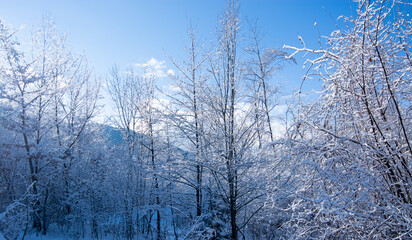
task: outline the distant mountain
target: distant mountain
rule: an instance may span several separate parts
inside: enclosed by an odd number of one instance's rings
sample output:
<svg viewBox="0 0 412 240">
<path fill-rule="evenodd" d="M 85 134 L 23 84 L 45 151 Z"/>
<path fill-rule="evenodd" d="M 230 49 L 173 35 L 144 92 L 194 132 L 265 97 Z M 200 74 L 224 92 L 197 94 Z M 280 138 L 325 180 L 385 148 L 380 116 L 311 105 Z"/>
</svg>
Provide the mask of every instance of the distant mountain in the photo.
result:
<svg viewBox="0 0 412 240">
<path fill-rule="evenodd" d="M 111 145 L 119 145 L 124 144 L 124 142 L 122 134 L 120 130 L 120 129 L 107 125 L 101 125 L 102 128 L 104 132 L 104 134 L 107 138 Z"/>
<path fill-rule="evenodd" d="M 105 136 L 107 140 L 109 145 L 115 146 L 119 146 L 125 144 L 122 133 L 120 129 L 112 126 L 103 124 L 99 124 L 101 129 L 103 129 L 104 136 Z M 176 145 L 172 144 L 171 149 L 174 153 L 175 155 L 179 155 L 186 159 L 195 159 L 194 153 L 187 150 L 185 150 Z M 136 133 L 140 140 L 148 140 L 146 136 L 146 135 L 140 133 Z M 158 144 L 162 144 L 162 143 L 166 145 L 166 143 L 160 140 L 156 143 Z"/>
</svg>

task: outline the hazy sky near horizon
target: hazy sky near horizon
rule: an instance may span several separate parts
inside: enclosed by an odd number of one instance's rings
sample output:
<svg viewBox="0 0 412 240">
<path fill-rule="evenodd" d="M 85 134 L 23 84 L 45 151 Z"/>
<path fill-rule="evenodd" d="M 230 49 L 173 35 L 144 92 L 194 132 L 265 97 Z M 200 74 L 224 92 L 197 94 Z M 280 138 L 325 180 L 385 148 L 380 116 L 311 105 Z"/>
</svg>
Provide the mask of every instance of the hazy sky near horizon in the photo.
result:
<svg viewBox="0 0 412 240">
<path fill-rule="evenodd" d="M 168 61 L 167 56 L 178 59 L 184 56 L 184 47 L 187 42 L 187 26 L 190 21 L 196 25 L 199 33 L 200 40 L 205 42 L 206 49 L 216 39 L 215 35 L 217 22 L 225 4 L 224 0 L 126 0 L 120 1 L 106 0 L 0 0 L 0 19 L 8 25 L 18 29 L 23 32 L 32 30 L 32 25 L 39 25 L 43 16 L 51 17 L 55 21 L 58 32 L 68 34 L 68 38 L 73 51 L 79 53 L 83 52 L 86 56 L 90 65 L 99 76 L 106 77 L 114 63 L 121 67 L 146 63 L 151 60 L 167 69 L 172 67 Z M 265 34 L 262 44 L 266 47 L 276 47 L 281 48 L 285 45 L 301 46 L 298 40 L 298 35 L 302 36 L 307 46 L 318 48 L 318 29 L 321 36 L 329 35 L 335 28 L 335 21 L 341 15 L 352 15 L 356 10 L 351 0 L 240 0 L 240 11 L 243 40 L 247 42 L 247 31 L 249 22 L 257 21 L 261 32 Z M 305 58 L 298 56 L 298 65 L 286 64 L 282 70 L 276 74 L 274 80 L 282 86 L 284 92 L 290 92 L 299 88 L 301 81 L 301 77 L 305 72 L 302 67 Z M 316 83 L 305 82 L 304 89 L 316 88 Z"/>
</svg>

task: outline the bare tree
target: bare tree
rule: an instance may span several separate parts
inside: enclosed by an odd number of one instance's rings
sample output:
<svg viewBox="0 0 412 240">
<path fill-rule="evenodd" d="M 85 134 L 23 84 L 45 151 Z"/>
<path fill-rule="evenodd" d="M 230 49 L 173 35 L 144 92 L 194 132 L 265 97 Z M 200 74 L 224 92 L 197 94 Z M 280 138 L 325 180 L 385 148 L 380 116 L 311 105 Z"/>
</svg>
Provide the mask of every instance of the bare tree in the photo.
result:
<svg viewBox="0 0 412 240">
<path fill-rule="evenodd" d="M 271 113 L 278 103 L 274 98 L 274 94 L 278 93 L 278 89 L 271 81 L 273 76 L 281 67 L 284 62 L 289 60 L 296 63 L 295 58 L 290 58 L 286 59 L 287 53 L 284 51 L 274 48 L 263 48 L 261 45 L 262 35 L 258 30 L 257 26 L 253 25 L 250 30 L 252 42 L 252 45 L 245 50 L 252 56 L 252 60 L 248 64 L 247 70 L 248 70 L 247 78 L 251 80 L 253 89 L 253 103 L 255 106 L 256 118 L 259 143 L 259 147 L 261 148 L 263 135 L 268 135 L 271 142 L 274 142 L 274 135 L 272 127 L 272 118 Z"/>
<path fill-rule="evenodd" d="M 210 58 L 210 71 L 213 83 L 208 86 L 207 95 L 205 99 L 208 127 L 206 143 L 211 146 L 214 160 L 210 166 L 210 171 L 215 180 L 216 188 L 230 217 L 230 239 L 238 239 L 238 235 L 257 210 L 250 210 L 240 225 L 237 217 L 241 211 L 262 196 L 258 189 L 257 179 L 252 179 L 249 173 L 253 172 L 258 158 L 254 158 L 251 148 L 255 143 L 256 137 L 256 124 L 253 112 L 254 107 L 246 102 L 246 98 L 250 91 L 243 81 L 243 67 L 238 55 L 240 25 L 239 21 L 238 2 L 234 1 L 228 1 L 223 15 L 221 19 L 218 34 L 218 43 L 216 54 Z"/>
<path fill-rule="evenodd" d="M 35 142 L 31 141 L 36 138 L 32 135 L 34 129 L 31 127 L 37 127 L 37 133 L 39 127 L 34 124 L 30 114 L 36 103 L 46 90 L 39 84 L 41 88 L 36 88 L 39 81 L 38 76 L 33 72 L 32 63 L 27 63 L 23 54 L 18 48 L 18 41 L 14 38 L 13 33 L 9 33 L 8 29 L 1 25 L 2 55 L 1 77 L 3 88 L 2 86 L 1 98 L 9 104 L 10 116 L 7 120 L 6 126 L 8 126 L 22 137 L 23 146 L 26 152 L 26 158 L 30 172 L 30 179 L 32 186 L 32 193 L 34 198 L 32 207 L 33 211 L 33 227 L 39 231 L 41 230 L 40 211 L 40 206 L 38 182 L 39 162 L 34 146 Z"/>
<path fill-rule="evenodd" d="M 33 228 L 46 234 L 47 220 L 46 212 L 49 194 L 50 179 L 45 176 L 56 176 L 57 171 L 65 172 L 71 164 L 69 157 L 79 141 L 85 134 L 85 129 L 96 112 L 99 88 L 97 83 L 92 83 L 93 79 L 83 62 L 74 58 L 66 47 L 64 36 L 60 36 L 55 32 L 53 22 L 47 19 L 43 19 L 43 25 L 33 33 L 32 50 L 25 55 L 17 47 L 17 43 L 12 34 L 5 33 L 2 45 L 4 55 L 1 64 L 1 78 L 4 85 L 1 96 L 2 100 L 10 106 L 7 110 L 9 116 L 4 122 L 16 135 L 20 135 L 22 144 L 25 150 L 30 174 L 29 178 L 32 186 L 33 205 L 32 210 Z M 61 162 L 56 159 L 62 160 L 64 169 L 55 168 Z M 63 122 L 67 123 L 64 133 L 60 131 Z"/>
<path fill-rule="evenodd" d="M 186 49 L 187 59 L 179 63 L 171 58 L 169 59 L 179 71 L 179 75 L 171 75 L 175 95 L 170 96 L 174 105 L 177 109 L 169 116 L 174 125 L 182 132 L 184 136 L 194 147 L 195 162 L 194 165 L 196 176 L 195 182 L 188 181 L 187 185 L 193 187 L 196 192 L 196 214 L 199 218 L 202 214 L 202 205 L 203 196 L 202 192 L 204 160 L 204 150 L 202 137 L 203 133 L 202 112 L 202 91 L 204 91 L 205 77 L 202 71 L 204 68 L 204 64 L 208 57 L 202 52 L 203 48 L 198 42 L 196 29 L 190 24 L 188 31 L 189 41 L 189 45 Z M 189 179 L 185 177 L 184 179 Z"/>
<path fill-rule="evenodd" d="M 141 129 L 140 123 L 141 117 L 139 110 L 142 100 L 143 93 L 141 88 L 142 84 L 141 76 L 131 67 L 124 73 L 119 72 L 118 68 L 115 65 L 112 70 L 110 79 L 108 81 L 108 90 L 114 104 L 115 115 L 110 119 L 114 124 L 122 133 L 126 145 L 127 153 L 125 157 L 126 170 L 125 188 L 123 193 L 125 201 L 124 204 L 126 216 L 126 235 L 128 239 L 132 239 L 134 235 L 133 216 L 134 208 L 139 207 L 139 204 L 143 204 L 143 199 L 138 196 L 138 192 L 143 190 L 144 182 L 144 178 L 142 166 L 142 156 L 140 147 L 139 132 Z"/>
<path fill-rule="evenodd" d="M 404 4 L 394 1 L 359 1 L 356 16 L 344 18 L 347 28 L 334 31 L 328 39 L 328 49 L 314 50 L 307 48 L 302 40 L 303 48 L 290 47 L 296 54 L 300 52 L 311 53 L 317 56 L 312 60 L 307 60 L 313 70 L 309 72 L 309 76 L 320 76 L 324 83 L 324 91 L 317 103 L 309 107 L 295 127 L 306 134 L 294 146 L 295 151 L 303 161 L 298 168 L 302 178 L 310 178 L 313 185 L 299 185 L 295 192 L 298 204 L 294 226 L 301 230 L 301 234 L 316 236 L 320 238 L 340 237 L 349 238 L 411 238 L 410 228 L 411 178 L 410 162 L 412 155 L 410 137 L 410 104 L 411 100 L 410 55 L 410 39 L 411 21 L 406 12 L 397 11 Z M 299 225 L 297 218 L 312 214 L 314 218 Z"/>
</svg>

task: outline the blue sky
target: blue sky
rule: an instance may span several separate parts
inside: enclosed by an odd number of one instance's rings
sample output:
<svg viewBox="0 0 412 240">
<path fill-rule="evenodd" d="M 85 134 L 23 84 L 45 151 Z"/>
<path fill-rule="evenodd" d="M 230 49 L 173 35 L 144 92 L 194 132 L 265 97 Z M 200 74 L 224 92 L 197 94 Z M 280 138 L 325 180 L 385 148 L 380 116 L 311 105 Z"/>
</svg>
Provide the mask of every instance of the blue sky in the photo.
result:
<svg viewBox="0 0 412 240">
<path fill-rule="evenodd" d="M 17 28 L 27 26 L 20 31 L 30 31 L 30 27 L 40 23 L 42 16 L 50 16 L 56 23 L 59 32 L 68 34 L 70 43 L 76 53 L 84 52 L 91 66 L 98 75 L 105 76 L 113 64 L 123 67 L 133 64 L 146 62 L 152 58 L 163 61 L 167 68 L 172 66 L 167 61 L 166 54 L 178 58 L 183 57 L 183 51 L 186 40 L 186 31 L 189 20 L 194 22 L 197 26 L 201 40 L 207 43 L 214 40 L 214 35 L 217 21 L 225 3 L 224 0 L 117 0 L 0 0 L 0 18 L 7 24 Z M 352 0 L 240 0 L 240 11 L 243 29 L 246 33 L 247 21 L 258 21 L 261 30 L 265 35 L 263 42 L 264 46 L 282 48 L 283 44 L 297 46 L 301 46 L 296 36 L 301 35 L 309 47 L 317 48 L 318 33 L 314 24 L 316 20 L 321 35 L 329 35 L 334 29 L 335 20 L 341 15 L 352 15 L 354 10 Z M 283 86 L 283 92 L 290 92 L 300 86 L 300 78 L 304 73 L 302 66 L 304 59 L 298 56 L 298 65 L 285 65 L 284 69 L 275 75 L 275 80 Z M 316 88 L 317 84 L 308 82 L 304 84 L 306 89 Z"/>
</svg>

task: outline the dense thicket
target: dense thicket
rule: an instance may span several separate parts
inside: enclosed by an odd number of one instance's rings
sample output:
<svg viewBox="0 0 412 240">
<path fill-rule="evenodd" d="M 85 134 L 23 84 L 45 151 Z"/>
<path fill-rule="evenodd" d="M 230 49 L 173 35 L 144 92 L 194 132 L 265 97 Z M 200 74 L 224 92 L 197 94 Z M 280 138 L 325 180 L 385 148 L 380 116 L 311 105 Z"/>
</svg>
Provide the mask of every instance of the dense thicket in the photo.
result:
<svg viewBox="0 0 412 240">
<path fill-rule="evenodd" d="M 361 0 L 356 2 L 356 15 L 339 19 L 341 28 L 327 36 L 327 46 L 318 50 L 310 49 L 299 36 L 303 47 L 286 46 L 284 50 L 262 47 L 261 35 L 256 27 L 246 30 L 241 26 L 237 1 L 228 1 L 218 23 L 216 38 L 209 47 L 200 41 L 195 26 L 188 27 L 188 41 L 183 59 L 168 57 L 176 72 L 167 76 L 171 81 L 168 92 L 161 91 L 157 84 L 157 69 L 134 67 L 126 69 L 114 66 L 104 84 L 108 94 L 100 91 L 101 82 L 89 69 L 83 56 L 72 53 L 67 44 L 66 36 L 58 34 L 51 20 L 44 19 L 41 26 L 33 31 L 31 44 L 25 47 L 20 44 L 14 31 L 0 22 L 0 232 L 7 240 L 58 231 L 72 238 L 92 237 L 100 239 L 106 236 L 126 239 L 412 239 L 411 139 L 412 123 L 411 41 L 412 25 L 408 10 L 411 4 L 394 1 L 371 1 Z M 311 58 L 306 61 L 308 72 L 305 81 L 315 78 L 323 80 L 322 91 L 316 100 L 303 102 L 300 93 L 282 102 L 272 77 L 280 67 L 302 53 Z M 107 118 L 107 124 L 99 124 L 92 120 L 97 115 L 100 97 L 110 98 L 115 113 Z M 286 107 L 281 125 L 273 110 L 279 103 Z"/>
</svg>

